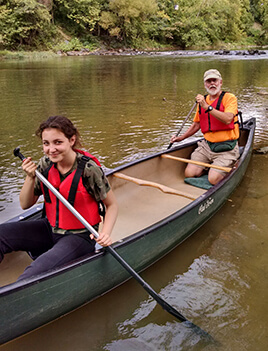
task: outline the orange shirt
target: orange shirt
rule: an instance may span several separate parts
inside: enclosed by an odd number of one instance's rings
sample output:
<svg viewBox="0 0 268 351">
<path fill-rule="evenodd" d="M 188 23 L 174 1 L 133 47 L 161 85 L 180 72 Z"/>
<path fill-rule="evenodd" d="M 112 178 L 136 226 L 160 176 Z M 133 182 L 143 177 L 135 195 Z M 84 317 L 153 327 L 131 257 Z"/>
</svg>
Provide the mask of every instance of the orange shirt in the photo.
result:
<svg viewBox="0 0 268 351">
<path fill-rule="evenodd" d="M 234 140 L 238 139 L 239 135 L 239 126 L 237 122 L 234 129 L 230 130 L 219 131 L 211 132 L 204 133 L 204 138 L 209 141 L 212 142 L 219 142 L 229 140 Z M 234 94 L 229 93 L 227 93 L 223 96 L 222 103 L 224 107 L 224 112 L 229 112 L 233 114 L 234 116 L 237 115 L 238 109 L 237 103 L 237 99 Z M 196 114 L 194 118 L 194 122 L 200 122 L 199 115 L 199 105 L 197 108 Z M 212 104 L 214 100 L 209 100 L 209 94 L 206 98 L 206 102 L 210 105 Z M 235 118 L 235 123 L 238 119 L 238 117 L 237 116 L 233 118 Z"/>
</svg>

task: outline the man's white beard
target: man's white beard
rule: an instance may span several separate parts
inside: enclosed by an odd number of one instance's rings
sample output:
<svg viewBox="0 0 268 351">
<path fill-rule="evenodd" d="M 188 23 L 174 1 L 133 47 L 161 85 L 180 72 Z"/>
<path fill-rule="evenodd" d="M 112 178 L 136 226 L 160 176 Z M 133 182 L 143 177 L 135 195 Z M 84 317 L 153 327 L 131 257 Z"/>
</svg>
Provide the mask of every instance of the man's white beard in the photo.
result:
<svg viewBox="0 0 268 351">
<path fill-rule="evenodd" d="M 217 86 L 213 85 L 213 90 L 210 86 L 210 88 L 206 88 L 206 89 L 208 93 L 209 94 L 213 96 L 217 95 L 221 90 L 221 86 L 215 87 Z"/>
</svg>

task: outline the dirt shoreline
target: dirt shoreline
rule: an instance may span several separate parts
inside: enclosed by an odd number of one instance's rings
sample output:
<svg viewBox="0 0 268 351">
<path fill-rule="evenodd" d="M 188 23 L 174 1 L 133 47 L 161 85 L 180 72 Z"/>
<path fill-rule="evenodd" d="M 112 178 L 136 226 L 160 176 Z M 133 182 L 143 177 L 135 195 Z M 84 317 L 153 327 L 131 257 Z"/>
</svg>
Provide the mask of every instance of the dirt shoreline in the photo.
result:
<svg viewBox="0 0 268 351">
<path fill-rule="evenodd" d="M 187 50 L 172 50 L 154 51 L 150 51 L 131 49 L 127 49 L 109 50 L 99 49 L 92 52 L 86 49 L 83 49 L 79 51 L 70 51 L 66 52 L 58 51 L 56 55 L 63 56 L 86 56 L 90 55 L 109 56 L 218 56 L 264 56 L 268 56 L 268 50 L 251 49 L 241 50 Z"/>
</svg>

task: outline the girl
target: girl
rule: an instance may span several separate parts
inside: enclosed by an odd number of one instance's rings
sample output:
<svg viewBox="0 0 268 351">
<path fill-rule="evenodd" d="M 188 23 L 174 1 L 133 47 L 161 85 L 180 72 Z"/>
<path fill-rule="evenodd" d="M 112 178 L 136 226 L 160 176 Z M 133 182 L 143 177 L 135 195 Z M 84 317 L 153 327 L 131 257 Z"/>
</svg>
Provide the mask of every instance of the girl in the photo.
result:
<svg viewBox="0 0 268 351">
<path fill-rule="evenodd" d="M 62 265 L 95 250 L 95 242 L 94 237 L 56 197 L 53 193 L 42 184 L 34 174 L 37 168 L 48 180 L 76 209 L 94 228 L 98 230 L 100 219 L 98 202 L 103 201 L 106 209 L 106 214 L 102 229 L 96 241 L 103 246 L 107 246 L 112 243 L 110 235 L 117 217 L 117 203 L 114 195 L 97 159 L 88 153 L 76 148 L 80 145 L 78 130 L 70 120 L 62 116 L 53 116 L 41 124 L 36 134 L 42 139 L 44 155 L 36 166 L 29 156 L 24 160 L 22 167 L 26 174 L 26 178 L 20 193 L 20 204 L 23 209 L 27 209 L 36 203 L 40 195 L 44 195 L 46 217 L 39 220 L 24 222 L 8 223 L 0 225 L 0 262 L 5 253 L 16 251 L 26 251 L 37 257 L 18 279 L 21 280 Z"/>
</svg>

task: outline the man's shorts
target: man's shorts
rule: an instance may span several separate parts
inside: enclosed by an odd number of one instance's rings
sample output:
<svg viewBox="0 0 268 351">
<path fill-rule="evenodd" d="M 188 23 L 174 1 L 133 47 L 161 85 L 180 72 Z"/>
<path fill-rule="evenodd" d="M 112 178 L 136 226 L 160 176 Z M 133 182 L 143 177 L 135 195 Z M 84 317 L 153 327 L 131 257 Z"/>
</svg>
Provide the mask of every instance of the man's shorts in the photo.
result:
<svg viewBox="0 0 268 351">
<path fill-rule="evenodd" d="M 239 151 L 238 142 L 236 145 L 233 150 L 221 152 L 216 153 L 216 152 L 211 151 L 211 150 L 206 140 L 203 140 L 198 142 L 198 146 L 194 151 L 191 156 L 191 159 L 195 161 L 212 164 L 217 166 L 224 167 L 232 167 L 233 165 L 239 157 Z M 220 173 L 225 174 L 226 172 L 219 170 L 216 169 L 214 170 Z M 206 167 L 198 166 L 205 169 Z"/>
</svg>

